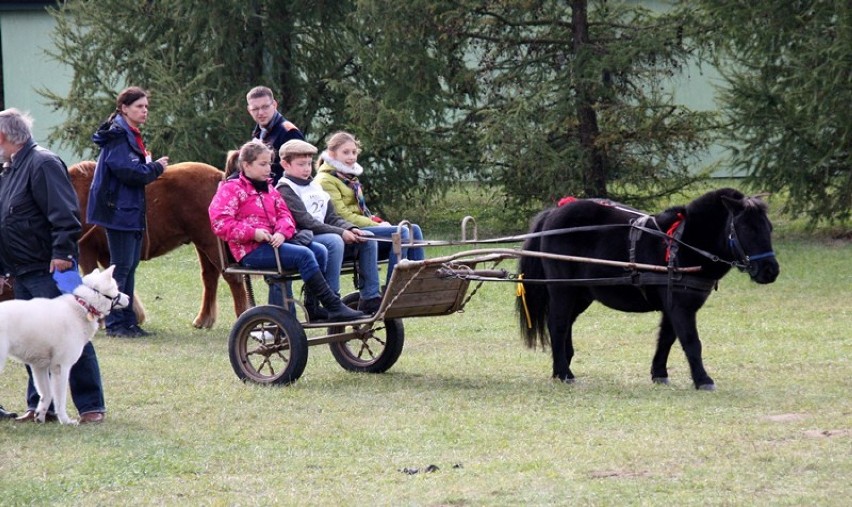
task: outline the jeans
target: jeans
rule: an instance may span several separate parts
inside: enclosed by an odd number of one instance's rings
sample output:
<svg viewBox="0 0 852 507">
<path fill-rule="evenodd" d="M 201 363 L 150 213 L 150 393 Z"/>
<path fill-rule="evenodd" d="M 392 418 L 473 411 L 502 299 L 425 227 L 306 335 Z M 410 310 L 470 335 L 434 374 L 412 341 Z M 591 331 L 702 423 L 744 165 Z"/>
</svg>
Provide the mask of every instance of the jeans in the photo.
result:
<svg viewBox="0 0 852 507">
<path fill-rule="evenodd" d="M 369 240 L 362 243 L 358 243 L 346 245 L 344 258 L 349 259 L 354 258 L 357 252 L 359 278 L 359 284 L 360 296 L 362 300 L 374 299 L 381 296 L 378 268 L 378 242 Z"/>
<path fill-rule="evenodd" d="M 91 412 L 105 412 L 105 404 L 102 383 L 98 360 L 91 340 L 84 347 L 81 356 L 70 371 L 69 380 L 72 400 L 80 415 Z M 39 297 L 52 298 L 59 296 L 60 292 L 50 272 L 47 269 L 16 276 L 14 287 L 16 300 L 28 300 Z M 30 369 L 27 365 L 28 380 L 27 391 L 27 410 L 35 410 L 39 400 L 39 396 L 33 383 Z M 48 411 L 53 410 L 52 404 Z"/>
<path fill-rule="evenodd" d="M 386 283 L 389 283 L 394 268 L 398 260 L 393 251 L 391 243 L 382 242 L 380 249 L 380 255 L 388 254 L 388 265 L 387 270 Z M 371 231 L 376 237 L 391 238 L 393 233 L 397 232 L 398 226 L 373 226 L 371 227 L 365 227 L 364 230 Z M 425 253 L 422 247 L 414 248 L 402 248 L 402 256 L 409 260 L 421 260 L 425 259 Z M 423 236 L 420 227 L 416 224 L 412 224 L 413 235 L 415 241 L 423 241 Z M 408 227 L 401 227 L 401 235 L 403 246 L 409 239 L 409 231 Z"/>
<path fill-rule="evenodd" d="M 340 273 L 344 255 L 344 249 L 345 245 L 341 235 L 333 233 L 322 234 L 314 235 L 312 245 L 316 243 L 323 246 L 327 252 L 328 258 L 326 268 L 322 273 L 329 286 L 338 296 L 340 292 Z"/>
<path fill-rule="evenodd" d="M 284 243 L 276 250 L 270 244 L 264 243 L 241 259 L 238 264 L 251 268 L 266 269 L 277 268 L 276 253 L 280 258 L 282 268 L 288 270 L 297 269 L 303 280 L 308 280 L 327 265 L 326 249 L 321 245 L 316 245 L 312 242 L 312 248 L 288 243 Z M 278 284 L 271 284 L 269 295 L 269 304 L 283 306 L 284 301 Z M 288 282 L 287 286 L 288 296 L 292 297 L 292 291 Z M 323 264 L 318 263 L 321 259 Z M 322 258 L 318 259 L 317 254 Z"/>
<path fill-rule="evenodd" d="M 135 272 L 141 258 L 141 251 L 143 239 L 143 231 L 126 231 L 106 228 L 106 230 L 111 264 L 115 265 L 113 276 L 117 283 L 119 290 L 127 295 L 132 303 L 134 297 L 135 283 Z M 113 310 L 106 318 L 105 322 L 107 330 L 126 329 L 138 325 L 137 317 L 131 305 L 125 308 Z"/>
</svg>

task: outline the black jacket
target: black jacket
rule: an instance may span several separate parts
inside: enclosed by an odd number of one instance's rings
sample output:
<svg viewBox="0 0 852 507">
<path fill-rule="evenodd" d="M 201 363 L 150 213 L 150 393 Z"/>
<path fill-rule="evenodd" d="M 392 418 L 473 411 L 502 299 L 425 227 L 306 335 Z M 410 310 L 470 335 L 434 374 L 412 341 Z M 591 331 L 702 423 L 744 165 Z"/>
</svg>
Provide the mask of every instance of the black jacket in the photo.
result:
<svg viewBox="0 0 852 507">
<path fill-rule="evenodd" d="M 59 157 L 30 139 L 15 155 L 12 163 L 0 173 L 0 274 L 19 275 L 41 269 L 48 269 L 52 258 L 71 259 L 77 257 L 77 244 L 81 231 L 78 200 L 65 165 Z"/>
<path fill-rule="evenodd" d="M 283 175 L 283 169 L 280 164 L 279 151 L 280 147 L 289 140 L 304 140 L 304 136 L 298 128 L 276 111 L 269 123 L 269 129 L 262 138 L 262 141 L 270 147 L 274 152 L 274 158 L 272 166 L 272 175 L 273 185 L 275 185 Z M 256 124 L 252 132 L 252 138 L 261 139 L 261 127 Z"/>
</svg>

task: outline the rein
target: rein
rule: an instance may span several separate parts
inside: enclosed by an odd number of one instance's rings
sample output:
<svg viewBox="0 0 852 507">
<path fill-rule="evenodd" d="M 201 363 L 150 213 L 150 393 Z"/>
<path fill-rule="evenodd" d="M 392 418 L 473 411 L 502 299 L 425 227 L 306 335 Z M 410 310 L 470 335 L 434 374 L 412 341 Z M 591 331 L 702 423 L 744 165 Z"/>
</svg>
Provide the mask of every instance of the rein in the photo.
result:
<svg viewBox="0 0 852 507">
<path fill-rule="evenodd" d="M 539 284 L 571 286 L 605 286 L 630 285 L 639 287 L 644 286 L 657 286 L 666 285 L 675 290 L 696 290 L 702 292 L 709 292 L 718 286 L 718 281 L 680 272 L 663 273 L 635 272 L 619 277 L 576 279 L 527 279 L 520 276 L 511 274 L 503 270 L 499 272 L 474 270 L 457 269 L 451 266 L 445 266 L 437 271 L 436 275 L 441 278 L 456 278 L 474 281 L 480 281 Z"/>
</svg>

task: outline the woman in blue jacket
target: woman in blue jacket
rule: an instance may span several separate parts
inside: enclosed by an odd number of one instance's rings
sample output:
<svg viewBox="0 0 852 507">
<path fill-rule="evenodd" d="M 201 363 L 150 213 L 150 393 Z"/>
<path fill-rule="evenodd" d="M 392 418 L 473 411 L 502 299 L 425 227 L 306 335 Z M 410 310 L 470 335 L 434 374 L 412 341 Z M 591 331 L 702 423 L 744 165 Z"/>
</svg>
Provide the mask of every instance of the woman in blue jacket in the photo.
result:
<svg viewBox="0 0 852 507">
<path fill-rule="evenodd" d="M 153 181 L 163 173 L 169 161 L 167 155 L 153 162 L 150 153 L 146 150 L 139 127 L 146 122 L 148 115 L 148 93 L 139 87 L 130 87 L 121 91 L 116 100 L 116 109 L 91 138 L 100 149 L 87 207 L 87 223 L 102 226 L 106 231 L 110 254 L 110 262 L 116 266 L 113 275 L 122 291 L 133 299 L 135 280 L 135 272 L 141 257 L 141 250 L 146 219 L 145 186 Z M 135 313 L 129 308 L 111 312 L 106 319 L 106 328 L 108 336 L 135 337 L 151 335 L 139 326 Z"/>
</svg>

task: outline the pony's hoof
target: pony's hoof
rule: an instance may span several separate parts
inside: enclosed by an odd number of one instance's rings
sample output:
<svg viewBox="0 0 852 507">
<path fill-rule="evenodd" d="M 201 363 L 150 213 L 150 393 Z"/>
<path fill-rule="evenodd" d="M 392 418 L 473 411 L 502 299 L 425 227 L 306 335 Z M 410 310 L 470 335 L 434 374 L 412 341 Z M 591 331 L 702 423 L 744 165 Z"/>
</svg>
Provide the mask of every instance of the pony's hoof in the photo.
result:
<svg viewBox="0 0 852 507">
<path fill-rule="evenodd" d="M 572 384 L 576 383 L 576 379 L 574 378 L 564 378 L 554 377 L 554 379 L 564 384 Z"/>
<path fill-rule="evenodd" d="M 652 377 L 652 381 L 654 384 L 665 385 L 669 385 L 670 383 L 669 378 L 667 377 Z"/>
<path fill-rule="evenodd" d="M 698 390 L 707 391 L 715 391 L 716 387 L 714 383 L 711 383 L 707 384 L 703 384 L 696 386 L 697 391 Z"/>
</svg>

